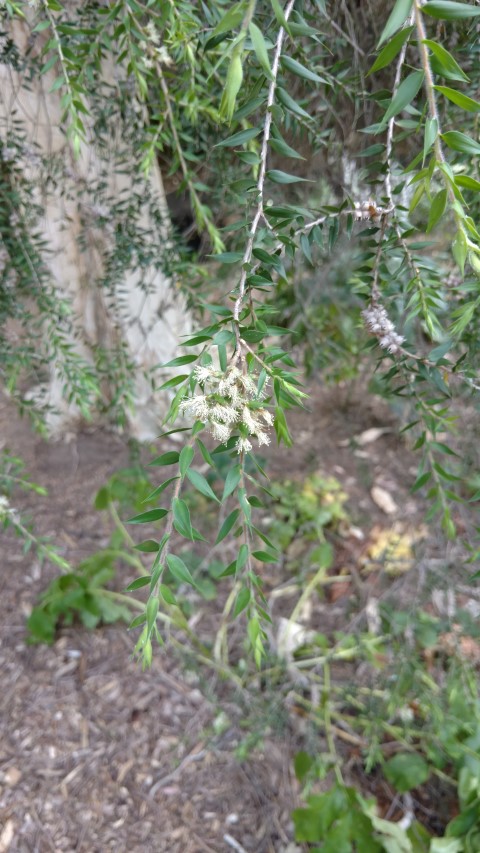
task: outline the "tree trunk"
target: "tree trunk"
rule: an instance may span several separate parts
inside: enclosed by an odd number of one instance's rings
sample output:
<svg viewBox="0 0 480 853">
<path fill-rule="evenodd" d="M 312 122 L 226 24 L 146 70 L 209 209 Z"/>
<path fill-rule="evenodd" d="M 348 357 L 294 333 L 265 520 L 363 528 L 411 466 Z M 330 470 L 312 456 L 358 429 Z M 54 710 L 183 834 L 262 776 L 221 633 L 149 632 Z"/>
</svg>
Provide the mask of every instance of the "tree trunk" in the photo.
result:
<svg viewBox="0 0 480 853">
<path fill-rule="evenodd" d="M 138 141 L 143 121 L 142 108 L 133 94 L 125 107 L 126 78 L 112 60 L 104 64 L 98 89 L 89 100 L 90 116 L 85 116 L 86 138 L 76 158 L 62 125 L 61 88 L 50 91 L 59 71 L 57 64 L 43 76 L 31 64 L 39 54 L 41 37 L 37 36 L 31 51 L 29 25 L 16 19 L 11 26 L 11 37 L 21 59 L 31 56 L 20 71 L 0 63 L 0 135 L 4 163 L 15 155 L 15 166 L 33 189 L 33 201 L 42 208 L 35 224 L 39 237 L 41 264 L 54 291 L 71 306 L 67 347 L 81 362 L 90 364 L 101 391 L 97 396 L 97 410 L 105 410 L 121 397 L 130 433 L 141 440 L 155 437 L 168 403 L 167 394 L 153 391 L 152 368 L 173 358 L 181 335 L 190 332 L 190 319 L 183 296 L 172 285 L 166 269 L 168 255 L 172 256 L 167 209 L 160 170 L 155 165 L 147 179 L 140 175 Z M 37 396 L 48 406 L 47 422 L 51 432 L 60 433 L 79 420 L 81 408 L 68 392 L 68 380 L 58 358 L 50 367 L 48 379 Z M 169 377 L 163 370 L 162 383 Z"/>
</svg>

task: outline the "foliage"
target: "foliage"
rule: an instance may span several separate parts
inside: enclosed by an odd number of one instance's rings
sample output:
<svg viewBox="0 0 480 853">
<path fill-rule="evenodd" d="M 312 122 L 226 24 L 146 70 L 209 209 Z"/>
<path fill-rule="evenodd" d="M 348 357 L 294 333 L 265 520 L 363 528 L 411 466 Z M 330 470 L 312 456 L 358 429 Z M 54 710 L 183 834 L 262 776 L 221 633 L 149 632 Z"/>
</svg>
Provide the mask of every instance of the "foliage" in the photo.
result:
<svg viewBox="0 0 480 853">
<path fill-rule="evenodd" d="M 47 560 L 53 563 L 63 571 L 68 565 L 53 544 L 48 540 L 35 534 L 28 519 L 23 518 L 19 512 L 12 504 L 12 497 L 15 490 L 32 491 L 39 496 L 47 496 L 47 491 L 41 486 L 31 481 L 25 474 L 23 461 L 6 450 L 0 453 L 0 522 L 3 529 L 12 528 L 16 534 L 23 542 L 23 550 L 25 554 L 33 548 L 40 562 Z"/>
<path fill-rule="evenodd" d="M 72 566 L 67 560 L 62 560 L 62 574 L 52 580 L 33 609 L 27 623 L 30 643 L 53 643 L 59 627 L 71 625 L 77 619 L 87 628 L 92 629 L 101 624 L 106 624 L 120 620 L 130 622 L 132 617 L 132 602 L 126 595 L 110 590 L 107 585 L 116 578 L 118 566 L 123 562 L 142 569 L 142 564 L 127 531 L 120 519 L 118 512 L 142 507 L 151 488 L 142 470 L 134 467 L 117 471 L 95 496 L 94 506 L 100 512 L 108 510 L 114 526 L 108 546 L 91 555 L 77 566 Z"/>
<path fill-rule="evenodd" d="M 164 571 L 188 581 L 193 575 L 179 556 L 170 553 L 173 531 L 189 541 L 200 542 L 203 535 L 193 524 L 182 490 L 187 482 L 216 504 L 236 500 L 219 538 L 231 532 L 241 541 L 237 559 L 224 570 L 236 575 L 234 616 L 245 611 L 251 646 L 258 664 L 264 655 L 268 614 L 257 563 L 274 559 L 275 548 L 253 520 L 266 486 L 261 466 L 254 477 L 244 467 L 255 442 L 267 445 L 272 424 L 279 442 L 292 444 L 284 412 L 305 399 L 290 353 L 277 343 L 286 330 L 272 323 L 269 295 L 276 286 L 288 287 L 297 266 L 312 269 L 332 256 L 341 239 L 353 241 L 355 262 L 347 273 L 349 289 L 363 305 L 363 325 L 380 348 L 384 386 L 405 399 L 413 414 L 406 428 L 415 432 L 422 463 L 413 489 L 428 488 L 432 518 L 439 513 L 446 535 L 456 534 L 452 508 L 460 498 L 456 489 L 460 476 L 454 452 L 440 436 L 454 424 L 449 405 L 458 388 L 475 389 L 477 345 L 474 333 L 479 239 L 468 203 L 473 205 L 478 182 L 470 175 L 479 147 L 468 133 L 478 107 L 468 88 L 476 66 L 476 51 L 468 56 L 476 7 L 465 4 L 425 4 L 397 1 L 379 38 L 380 51 L 368 74 L 359 65 L 366 52 L 355 44 L 353 68 L 346 65 L 345 45 L 351 39 L 339 24 L 335 26 L 324 3 L 281 4 L 244 0 L 228 9 L 219 1 L 201 5 L 127 2 L 108 9 L 93 2 L 69 11 L 56 0 L 43 0 L 36 8 L 34 34 L 41 46 L 38 71 L 59 68 L 53 89 L 61 91 L 65 125 L 74 151 L 80 150 L 90 112 L 101 139 L 118 113 L 99 114 L 106 97 L 101 85 L 101 63 L 107 50 L 126 65 L 125 92 L 131 84 L 145 119 L 131 122 L 130 150 L 143 151 L 142 169 L 149 170 L 156 155 L 174 152 L 173 169 L 180 169 L 200 228 L 208 229 L 217 262 L 237 274 L 232 299 L 224 304 L 203 303 L 208 323 L 182 345 L 188 350 L 165 367 L 185 370 L 159 387 L 175 392 L 167 421 L 173 426 L 180 413 L 195 421 L 182 449 L 159 455 L 156 466 L 175 466 L 173 496 L 168 507 L 151 511 L 167 522 L 153 562 L 151 591 L 140 648 L 149 659 L 153 621 L 147 615 L 157 609 Z M 294 166 L 304 158 L 298 144 L 341 152 L 341 140 L 334 122 L 323 132 L 312 108 L 319 98 L 326 100 L 329 114 L 349 99 L 372 106 L 376 121 L 361 128 L 366 142 L 371 135 L 379 140 L 356 151 L 367 165 L 351 184 L 357 197 L 326 203 L 303 191 L 299 205 L 297 184 L 307 179 Z M 203 157 L 224 176 L 235 173 L 235 179 L 224 184 L 227 207 L 243 211 L 221 237 L 201 194 L 209 188 L 194 175 Z M 198 461 L 214 470 L 216 453 L 231 453 L 221 500 L 198 469 Z M 458 271 L 445 278 L 450 261 L 433 259 L 431 234 L 440 226 L 453 235 L 452 252 Z M 465 69 L 436 38 L 431 18 L 443 18 L 454 31 Z M 199 435 L 207 429 L 219 443 L 212 454 Z M 369 88 L 371 79 L 379 73 L 389 88 L 378 91 Z M 113 277 L 123 250 L 117 243 L 109 266 Z M 135 224 L 126 234 L 129 254 L 136 239 Z M 7 170 L 18 169 L 13 151 L 4 160 Z M 22 14 L 21 7 L 7 2 L 6 15 Z M 423 144 L 406 141 L 413 129 Z M 293 172 L 276 167 L 291 159 Z M 463 132 L 451 128 L 461 116 Z M 401 317 L 403 334 L 395 329 Z"/>
<path fill-rule="evenodd" d="M 480 802 L 478 794 L 478 743 L 480 720 L 480 705 L 475 673 L 460 645 L 456 651 L 451 644 L 455 637 L 478 651 L 478 628 L 465 623 L 461 633 L 446 620 L 431 617 L 421 610 L 413 614 L 392 609 L 384 612 L 386 633 L 380 638 L 384 663 L 372 686 L 356 689 L 330 684 L 328 676 L 329 654 L 324 659 L 324 690 L 321 709 L 303 699 L 304 708 L 310 710 L 313 719 L 323 720 L 330 752 L 321 756 L 311 757 L 305 753 L 298 753 L 295 764 L 298 779 L 305 787 L 307 806 L 294 811 L 297 841 L 323 842 L 322 851 L 338 848 L 346 851 L 368 849 L 398 853 L 437 853 L 442 850 L 475 851 L 480 827 Z M 382 801 L 390 789 L 389 804 L 397 803 L 405 814 L 399 822 L 380 818 L 379 804 L 362 796 L 359 791 L 346 785 L 343 778 L 344 750 L 349 743 L 362 748 L 363 789 L 382 790 Z M 457 802 L 458 815 L 448 820 L 448 804 L 444 815 L 445 835 L 440 838 L 412 817 L 423 786 L 431 791 L 429 799 L 435 800 L 435 788 L 447 786 L 452 807 Z M 333 769 L 337 782 L 323 794 L 311 794 L 315 778 L 324 779 Z M 408 657 L 401 657 L 407 625 L 414 639 Z M 380 771 L 388 784 L 372 784 Z M 330 660 L 336 656 L 332 648 Z"/>
<path fill-rule="evenodd" d="M 288 480 L 272 483 L 270 488 L 272 499 L 272 508 L 274 515 L 274 522 L 269 524 L 269 532 L 276 545 L 285 553 L 295 538 L 300 537 L 308 540 L 324 542 L 326 529 L 338 530 L 342 522 L 346 522 L 348 517 L 344 507 L 348 495 L 344 492 L 340 483 L 336 478 L 317 473 L 309 476 L 301 483 Z"/>
<path fill-rule="evenodd" d="M 322 541 L 324 524 L 342 520 L 342 497 L 326 508 L 304 494 L 292 508 L 284 493 L 275 495 L 256 451 L 275 436 L 287 453 L 292 443 L 286 414 L 307 400 L 290 348 L 285 318 L 294 293 L 310 368 L 327 365 L 336 378 L 357 373 L 362 349 L 368 366 L 375 356 L 384 393 L 402 399 L 409 417 L 405 428 L 421 458 L 413 490 L 427 492 L 430 522 L 438 518 L 446 537 L 455 538 L 457 506 L 464 500 L 461 460 L 447 437 L 455 428 L 454 402 L 478 392 L 480 239 L 475 220 L 478 208 L 476 76 L 478 72 L 477 5 L 447 0 L 397 0 L 386 10 L 374 2 L 367 32 L 378 32 L 376 48 L 350 26 L 349 16 L 324 0 L 253 0 L 168 3 L 160 0 L 72 4 L 49 0 L 27 5 L 6 0 L 1 10 L 7 23 L 25 14 L 34 17 L 32 58 L 19 56 L 9 30 L 1 47 L 8 63 L 24 62 L 34 75 L 55 69 L 65 131 L 76 156 L 92 137 L 101 148 L 119 121 L 132 162 L 131 177 L 163 163 L 188 191 L 198 228 L 209 234 L 215 281 L 224 284 L 225 297 L 212 298 L 197 291 L 202 322 L 164 369 L 177 372 L 156 387 L 173 395 L 162 440 L 175 433 L 180 440 L 175 449 L 164 449 L 150 464 L 164 475 L 147 502 L 128 522 L 133 526 L 163 522 L 163 531 L 137 545 L 118 519 L 113 491 L 107 489 L 96 501 L 113 512 L 120 540 L 114 555 L 129 554 L 140 575 L 128 587 L 148 594 L 131 626 L 140 630 L 135 649 L 146 667 L 152 661 L 153 641 L 164 642 L 159 625 L 179 627 L 198 650 L 178 589 L 199 590 L 195 561 L 188 555 L 208 539 L 191 489 L 219 512 L 215 546 L 232 541 L 234 558 L 215 568 L 215 580 L 232 578 L 217 637 L 200 652 L 213 666 L 229 672 L 228 623 L 242 620 L 256 667 L 264 667 L 274 626 L 263 582 L 264 567 L 277 561 L 295 526 L 306 522 Z M 2 319 L 32 320 L 28 296 L 53 329 L 40 356 L 41 370 L 60 358 L 67 387 L 87 412 L 98 395 L 101 376 L 119 376 L 114 396 L 123 408 L 131 400 L 130 371 L 121 349 L 114 363 L 100 353 L 94 370 L 63 342 L 70 311 L 53 297 L 37 259 L 36 202 L 16 154 L 25 147 L 16 125 L 2 145 L 2 194 L 9 200 L 1 223 L 4 264 L 0 286 Z M 325 697 L 322 715 L 338 785 L 296 814 L 298 836 L 331 849 L 414 850 L 413 832 L 379 819 L 368 801 L 344 785 L 334 753 L 331 721 L 352 704 L 351 726 L 364 725 L 365 704 L 350 696 L 343 706 L 331 701 L 330 661 L 364 655 L 372 663 L 387 639 L 367 634 L 342 636 L 331 650 L 322 636 L 311 640 L 321 651 L 311 660 L 298 654 L 302 668 L 321 665 Z M 448 830 L 466 851 L 476 831 L 478 791 L 468 764 L 478 716 L 475 698 L 454 715 L 452 746 L 438 727 L 459 700 L 458 684 L 438 714 L 427 699 L 407 733 L 395 719 L 383 727 L 402 739 L 402 751 L 384 765 L 386 776 L 402 794 L 412 785 L 410 754 L 417 774 L 443 771 L 445 756 L 459 774 L 462 815 Z M 75 608 L 87 625 L 104 618 L 97 585 L 110 577 L 111 561 L 104 553 L 101 564 L 94 561 L 54 582 L 40 606 L 50 638 L 57 618 L 71 619 Z M 143 195 L 139 190 L 129 204 L 95 214 L 100 222 L 111 217 L 113 237 L 102 284 L 107 294 L 118 290 L 122 270 L 132 265 L 142 279 L 150 262 L 140 225 Z M 303 161 L 320 152 L 327 162 L 350 162 L 350 181 L 332 181 L 327 199 Z M 38 354 L 36 324 L 32 343 L 17 348 L 3 335 L 7 383 L 15 388 L 18 370 L 31 369 Z M 265 533 L 258 517 L 272 497 L 279 499 L 279 541 Z M 118 101 L 108 98 L 101 67 L 107 58 L 121 69 Z M 318 553 L 319 570 L 300 596 L 303 603 L 327 570 L 332 555 L 325 547 Z M 394 690 L 387 690 L 374 720 L 391 719 Z M 153 555 L 149 573 L 131 553 L 136 550 Z M 369 761 L 384 762 L 378 737 L 370 746 Z M 231 216 L 221 232 L 213 211 L 216 205 Z M 421 660 L 412 656 L 416 675 L 429 681 Z M 310 305 L 302 298 L 310 284 L 319 291 Z M 321 271 L 327 265 L 334 270 L 324 290 Z M 160 211 L 150 211 L 158 233 L 161 246 Z M 98 192 L 101 203 L 105 175 L 100 175 Z M 373 17 L 381 8 L 381 33 Z"/>
</svg>

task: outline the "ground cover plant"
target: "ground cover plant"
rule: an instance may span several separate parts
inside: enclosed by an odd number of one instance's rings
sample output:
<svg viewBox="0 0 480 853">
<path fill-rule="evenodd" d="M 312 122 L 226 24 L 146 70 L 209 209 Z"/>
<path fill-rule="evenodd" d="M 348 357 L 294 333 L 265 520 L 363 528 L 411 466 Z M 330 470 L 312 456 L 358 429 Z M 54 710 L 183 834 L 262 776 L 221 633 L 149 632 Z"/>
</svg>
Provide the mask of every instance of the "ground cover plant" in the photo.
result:
<svg viewBox="0 0 480 853">
<path fill-rule="evenodd" d="M 111 544 L 76 566 L 64 565 L 28 619 L 32 638 L 49 642 L 78 615 L 86 628 L 132 615 L 136 657 L 148 669 L 157 645 L 175 644 L 242 690 L 255 691 L 259 677 L 286 691 L 326 740 L 324 751 L 297 757 L 296 770 L 308 801 L 294 813 L 296 840 L 322 850 L 475 851 L 479 834 L 478 703 L 473 661 L 461 646 L 461 637 L 477 642 L 475 625 L 455 614 L 393 613 L 370 591 L 365 578 L 374 548 L 335 574 L 339 556 L 355 526 L 341 481 L 319 469 L 303 481 L 271 481 L 267 472 L 272 438 L 292 454 L 291 412 L 309 405 L 300 364 L 337 382 L 364 382 L 395 405 L 404 438 L 419 460 L 410 490 L 425 501 L 424 522 L 447 542 L 462 541 L 457 557 L 469 582 L 474 584 L 478 547 L 478 474 L 465 466 L 459 414 L 478 410 L 478 295 L 480 240 L 475 220 L 479 190 L 476 92 L 478 6 L 446 0 L 398 0 L 386 11 L 373 1 L 366 11 L 343 4 L 340 16 L 325 2 L 149 3 L 126 2 L 65 7 L 55 0 L 23 4 L 6 1 L 2 8 L 2 62 L 41 77 L 56 69 L 49 96 L 60 99 L 61 125 L 73 158 L 105 140 L 114 113 L 97 86 L 111 57 L 123 69 L 117 114 L 131 124 L 126 174 L 148 176 L 161 165 L 188 194 L 194 226 L 205 238 L 203 253 L 190 268 L 187 249 L 165 239 L 162 259 L 149 245 L 140 205 L 112 199 L 104 176 L 99 176 L 95 216 L 115 237 L 102 285 L 105 301 L 122 292 L 122 271 L 133 266 L 140 278 L 151 262 L 184 280 L 196 327 L 179 339 L 179 354 L 149 372 L 154 391 L 169 393 L 169 407 L 149 469 L 149 486 L 137 472 L 123 493 L 121 476 L 97 493 L 96 508 L 110 511 L 115 529 Z M 123 422 L 135 393 L 130 378 L 135 369 L 119 340 L 87 357 L 75 349 L 75 312 L 50 283 L 43 263 L 38 201 L 23 163 L 26 142 L 17 115 L 2 136 L 3 260 L 1 287 L 3 370 L 8 391 L 36 411 L 22 387 L 30 370 L 43 379 L 53 367 L 60 371 L 69 400 L 83 414 L 111 411 Z M 353 585 L 362 614 L 361 626 L 344 632 L 304 625 L 313 601 L 340 593 L 343 584 Z M 433 778 L 451 785 L 457 813 L 437 831 L 412 808 L 412 796 Z M 397 529 L 375 552 L 383 568 L 411 562 L 420 533 Z M 331 670 L 340 664 L 362 661 L 370 678 L 355 697 Z M 218 604 L 218 626 L 209 636 L 191 625 L 202 599 Z M 278 565 L 297 598 L 278 618 L 273 603 L 285 593 L 271 578 Z M 389 787 L 389 804 L 371 801 L 366 775 L 379 772 Z M 122 560 L 133 569 L 126 593 L 106 588 Z M 21 54 L 14 27 L 26 19 L 36 48 Z M 53 322 L 55 331 L 39 349 L 15 329 L 18 322 L 41 336 Z M 41 162 L 51 181 L 62 183 L 58 157 Z M 5 504 L 1 518 L 28 538 L 28 530 Z M 347 779 L 342 740 L 359 750 Z M 388 516 L 388 491 L 376 484 L 371 495 Z M 401 643 L 408 643 L 408 665 L 394 666 Z M 149 216 L 160 234 L 161 211 L 149 200 Z M 317 778 L 329 784 L 325 792 L 309 793 Z M 39 273 L 32 287 L 32 256 Z M 360 447 L 376 439 L 362 434 Z"/>
</svg>

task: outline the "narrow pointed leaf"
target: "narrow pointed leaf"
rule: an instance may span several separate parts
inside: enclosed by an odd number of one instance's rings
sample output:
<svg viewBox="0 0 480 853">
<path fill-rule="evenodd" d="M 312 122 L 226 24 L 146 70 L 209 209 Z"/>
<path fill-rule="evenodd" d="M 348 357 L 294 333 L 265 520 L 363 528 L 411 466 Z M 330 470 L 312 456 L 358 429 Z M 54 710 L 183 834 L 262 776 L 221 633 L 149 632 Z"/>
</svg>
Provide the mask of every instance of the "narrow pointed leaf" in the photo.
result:
<svg viewBox="0 0 480 853">
<path fill-rule="evenodd" d="M 469 112 L 475 113 L 480 111 L 480 104 L 476 101 L 460 92 L 449 87 L 441 86 L 436 85 L 434 88 L 441 93 L 451 101 L 463 109 Z"/>
<path fill-rule="evenodd" d="M 175 498 L 172 503 L 172 508 L 174 520 L 174 526 L 178 533 L 186 538 L 193 540 L 194 538 L 194 534 L 191 522 L 189 509 L 185 501 L 179 498 Z"/>
<path fill-rule="evenodd" d="M 238 594 L 235 603 L 233 611 L 233 617 L 235 618 L 247 607 L 250 602 L 251 598 L 251 593 L 249 587 L 243 587 Z"/>
<path fill-rule="evenodd" d="M 238 132 L 216 144 L 214 147 L 234 147 L 239 146 L 249 141 L 257 136 L 260 132 L 260 128 L 250 128 L 239 132 Z"/>
<path fill-rule="evenodd" d="M 184 477 L 194 457 L 195 452 L 192 446 L 186 445 L 180 453 L 179 460 L 179 467 L 181 476 Z"/>
<path fill-rule="evenodd" d="M 284 12 L 280 4 L 279 0 L 271 0 L 271 3 L 273 11 L 278 23 L 288 32 L 289 31 L 288 27 L 289 27 L 287 19 L 285 17 Z"/>
<path fill-rule="evenodd" d="M 447 190 L 442 188 L 434 197 L 432 201 L 426 233 L 429 233 L 438 223 L 445 212 L 447 200 Z"/>
<path fill-rule="evenodd" d="M 187 477 L 196 489 L 205 496 L 217 502 L 220 502 L 213 490 L 204 476 L 200 472 L 190 469 L 187 472 Z"/>
<path fill-rule="evenodd" d="M 156 540 L 149 539 L 141 542 L 135 545 L 135 550 L 147 553 L 153 553 L 159 551 L 160 545 Z"/>
<path fill-rule="evenodd" d="M 186 355 L 180 356 L 176 358 L 165 364 L 163 364 L 160 366 L 164 368 L 171 367 L 180 366 L 191 363 L 197 360 L 198 356 L 196 355 L 190 355 Z"/>
<path fill-rule="evenodd" d="M 168 567 L 171 573 L 175 578 L 177 580 L 182 583 L 186 583 L 194 587 L 196 586 L 194 579 L 186 565 L 179 557 L 169 554 L 167 557 L 167 561 Z"/>
<path fill-rule="evenodd" d="M 454 0 L 432 0 L 432 2 L 427 2 L 421 7 L 423 12 L 437 19 L 446 20 L 458 20 L 480 16 L 480 7 L 475 5 L 461 2 L 454 2 Z"/>
<path fill-rule="evenodd" d="M 126 587 L 126 591 L 130 592 L 140 588 L 149 584 L 150 582 L 150 575 L 146 576 L 143 576 L 136 579 Z"/>
<path fill-rule="evenodd" d="M 423 71 L 415 71 L 410 74 L 400 85 L 391 102 L 382 121 L 382 125 L 387 124 L 389 120 L 400 112 L 413 101 L 423 83 L 424 75 Z"/>
<path fill-rule="evenodd" d="M 168 510 L 161 508 L 157 508 L 145 512 L 135 516 L 127 521 L 127 523 L 132 524 L 150 523 L 159 520 L 163 518 L 168 514 Z"/>
<path fill-rule="evenodd" d="M 292 175 L 276 169 L 272 169 L 267 171 L 266 175 L 269 179 L 275 183 L 282 184 L 289 184 L 299 182 L 306 182 L 307 179 L 298 176 Z"/>
<path fill-rule="evenodd" d="M 261 66 L 269 79 L 272 79 L 272 73 L 269 60 L 267 48 L 262 32 L 254 22 L 251 22 L 249 26 L 249 32 L 250 36 L 256 56 Z"/>
<path fill-rule="evenodd" d="M 225 480 L 225 484 L 222 499 L 222 503 L 230 495 L 232 494 L 237 487 L 240 481 L 241 477 L 241 470 L 239 465 L 235 465 L 228 473 Z"/>
<path fill-rule="evenodd" d="M 413 0 L 397 0 L 393 9 L 382 32 L 378 44 L 377 48 L 386 41 L 403 25 L 410 13 L 412 6 Z"/>
<path fill-rule="evenodd" d="M 282 66 L 297 76 L 310 81 L 320 83 L 326 83 L 325 79 L 309 69 L 296 60 L 286 55 L 282 55 L 281 60 Z"/>
<path fill-rule="evenodd" d="M 436 118 L 428 118 L 425 123 L 424 146 L 424 160 L 435 141 L 437 137 L 438 133 L 438 122 Z"/>
<path fill-rule="evenodd" d="M 428 46 L 432 52 L 436 61 L 437 67 L 436 69 L 437 73 L 450 79 L 467 82 L 469 82 L 469 78 L 458 64 L 452 55 L 447 49 L 433 40 L 425 39 L 422 43 Z"/>
<path fill-rule="evenodd" d="M 307 158 L 304 157 L 288 145 L 283 139 L 277 138 L 272 138 L 270 141 L 270 145 L 275 151 L 283 156 L 298 159 L 304 160 Z"/>
<path fill-rule="evenodd" d="M 230 513 L 223 523 L 217 536 L 215 543 L 216 545 L 223 541 L 234 526 L 238 518 L 239 514 L 239 509 L 237 508 Z"/>
<path fill-rule="evenodd" d="M 144 503 L 151 501 L 164 491 L 171 483 L 178 479 L 178 477 L 171 477 L 160 485 L 141 502 Z"/>
<path fill-rule="evenodd" d="M 448 131 L 440 135 L 447 146 L 453 150 L 463 153 L 475 156 L 480 156 L 480 144 L 467 135 L 457 131 Z"/>
<path fill-rule="evenodd" d="M 406 27 L 396 34 L 382 50 L 367 74 L 367 76 L 389 65 L 392 60 L 397 56 L 404 44 L 411 34 L 413 30 L 413 27 Z"/>
<path fill-rule="evenodd" d="M 284 107 L 300 117 L 308 119 L 312 118 L 282 87 L 277 87 L 277 94 L 278 100 Z"/>
</svg>

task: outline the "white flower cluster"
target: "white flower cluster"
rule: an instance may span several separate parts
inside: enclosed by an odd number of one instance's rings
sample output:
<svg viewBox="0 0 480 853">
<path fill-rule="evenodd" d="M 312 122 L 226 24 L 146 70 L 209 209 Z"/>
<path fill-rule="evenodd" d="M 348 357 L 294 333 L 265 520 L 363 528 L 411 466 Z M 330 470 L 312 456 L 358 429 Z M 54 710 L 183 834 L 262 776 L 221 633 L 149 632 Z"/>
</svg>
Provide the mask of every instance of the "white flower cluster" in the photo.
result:
<svg viewBox="0 0 480 853">
<path fill-rule="evenodd" d="M 267 445 L 271 442 L 267 429 L 272 426 L 274 418 L 270 412 L 257 404 L 264 398 L 263 392 L 259 393 L 254 376 L 242 373 L 236 366 L 228 368 L 225 373 L 217 370 L 212 366 L 197 366 L 194 371 L 194 376 L 205 391 L 181 402 L 180 411 L 208 424 L 212 434 L 217 441 L 225 443 L 237 429 L 240 433 L 236 445 L 237 453 L 253 449 L 250 437 L 255 438 L 259 445 Z"/>
<path fill-rule="evenodd" d="M 10 505 L 8 498 L 4 495 L 0 495 L 0 520 L 3 520 L 10 516 L 13 518 L 15 515 L 15 511 Z"/>
<path fill-rule="evenodd" d="M 395 331 L 395 327 L 389 318 L 386 309 L 382 306 L 378 304 L 372 304 L 361 312 L 366 326 L 369 331 L 378 338 L 379 344 L 382 348 L 387 349 L 390 353 L 395 354 L 399 352 L 405 339 Z"/>
<path fill-rule="evenodd" d="M 371 199 L 361 202 L 355 202 L 353 215 L 356 220 L 369 220 L 374 221 L 379 218 L 388 214 L 392 210 L 377 206 L 375 202 Z"/>
</svg>

